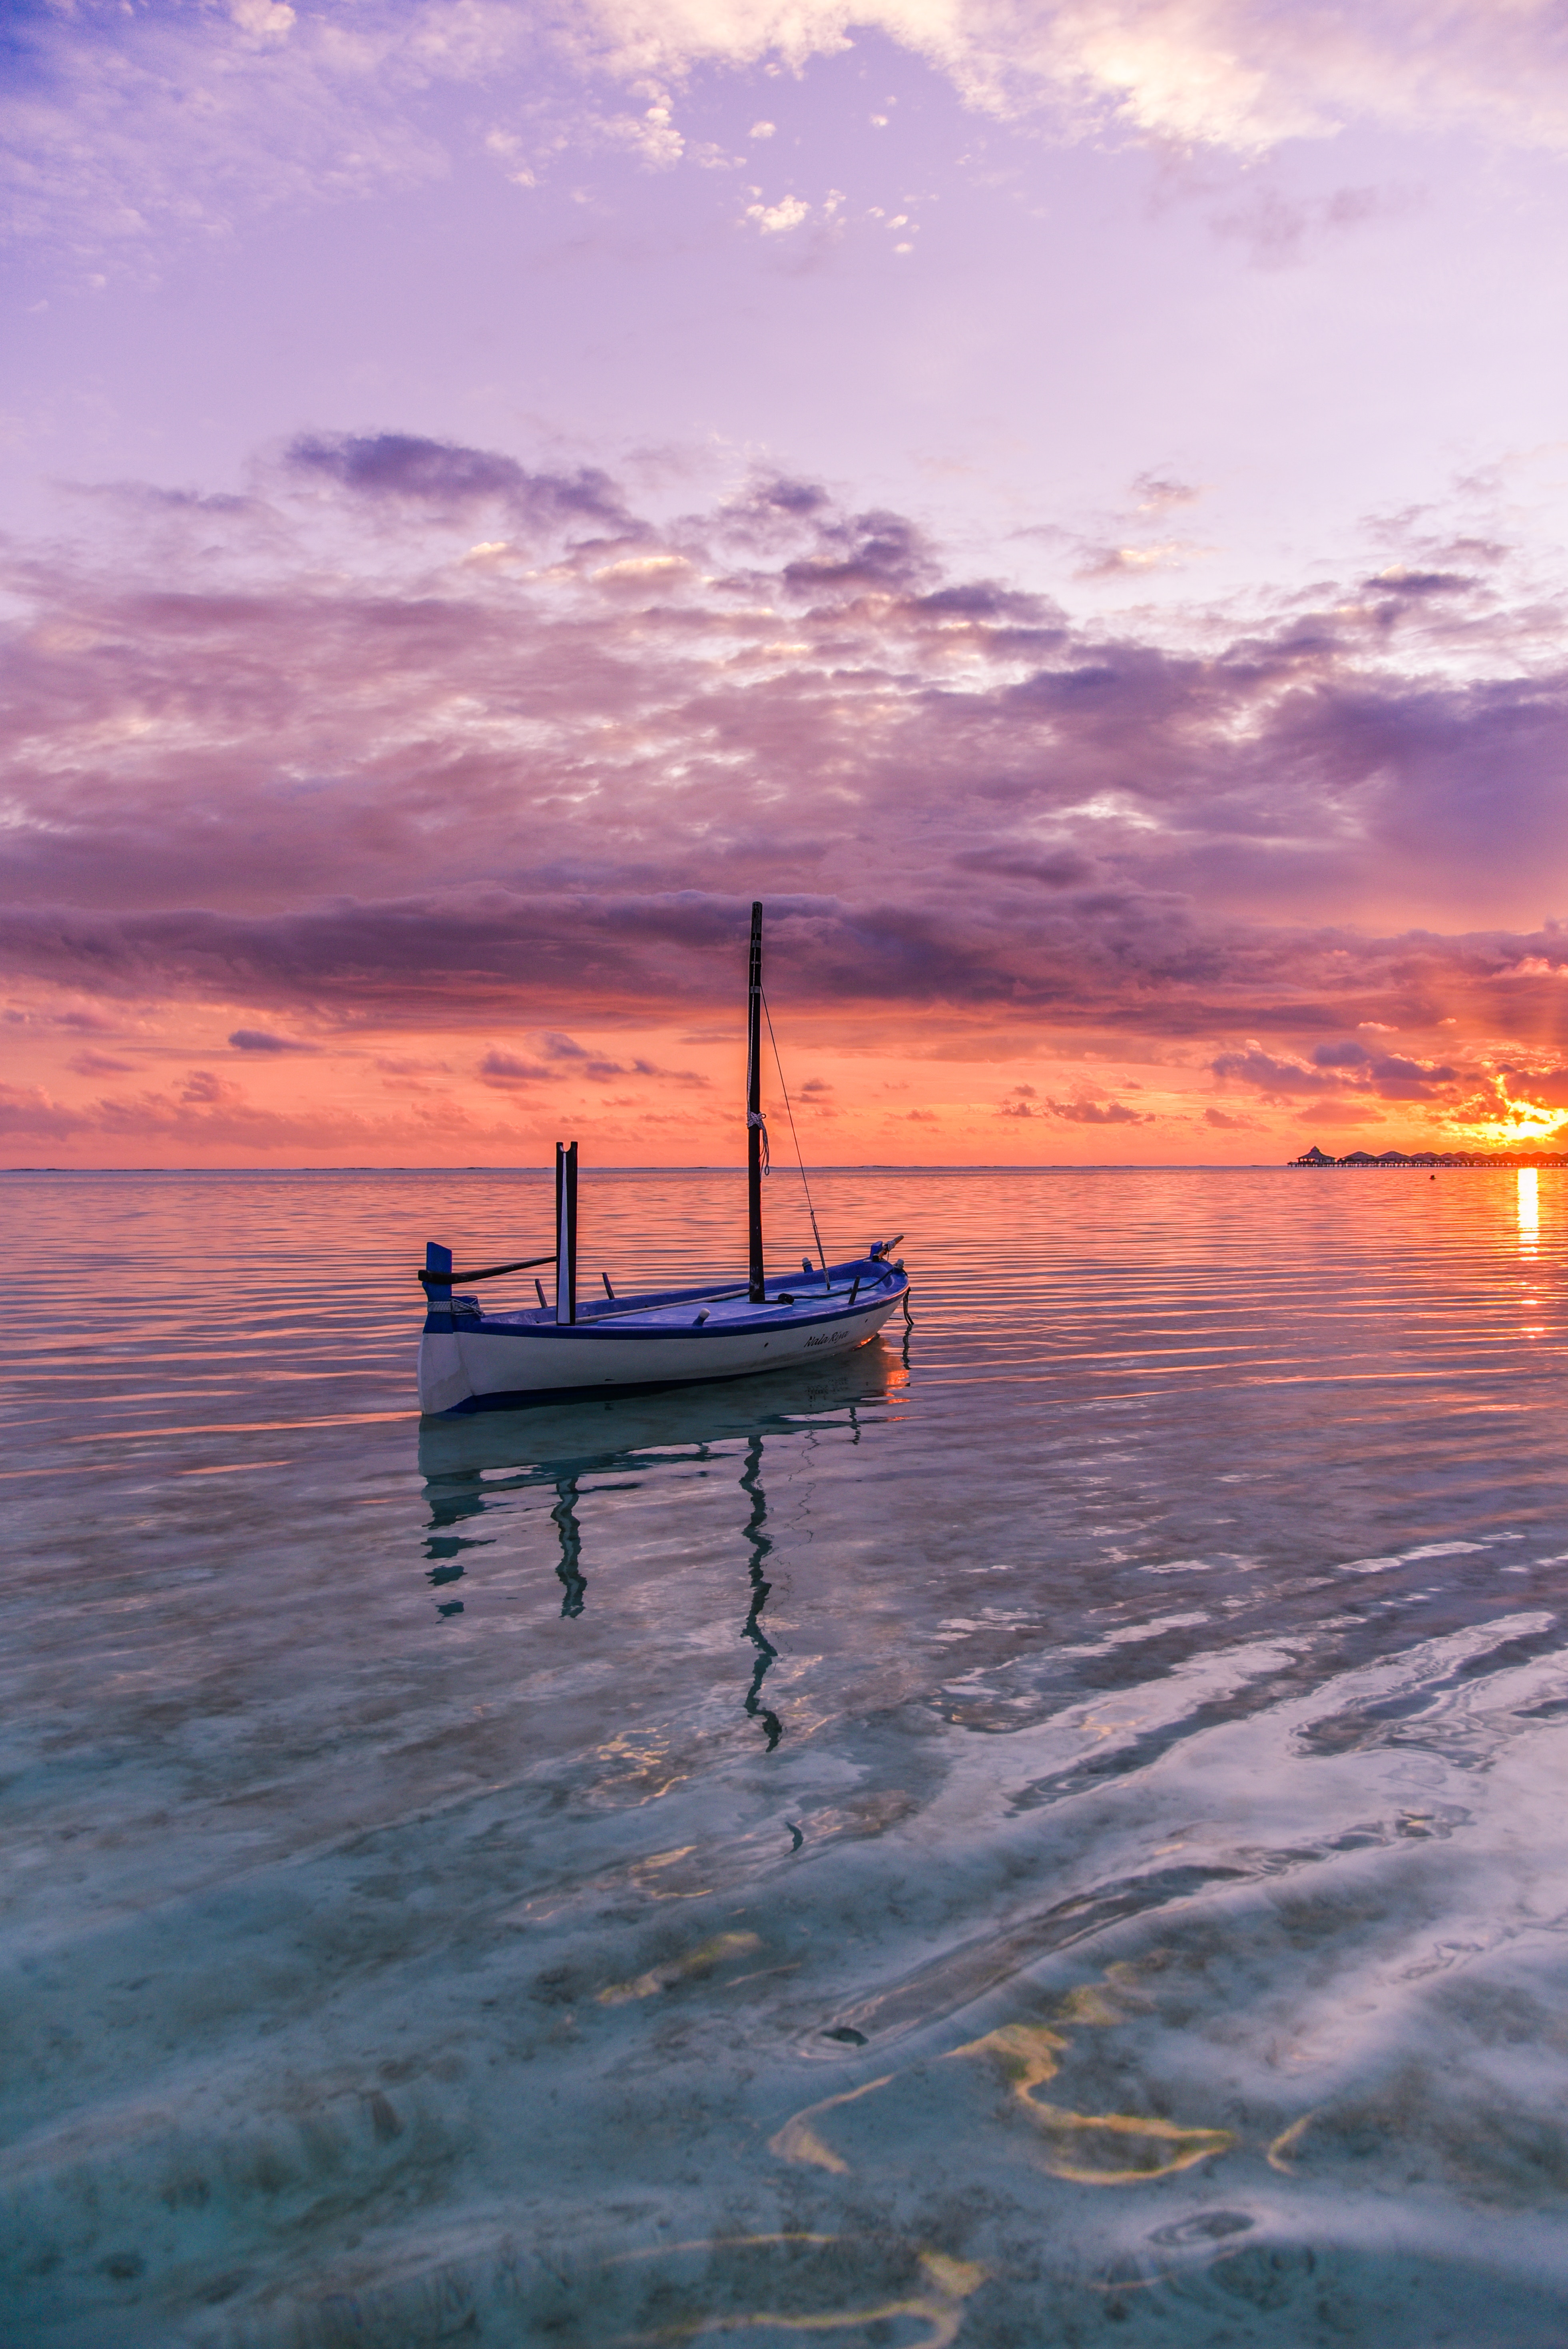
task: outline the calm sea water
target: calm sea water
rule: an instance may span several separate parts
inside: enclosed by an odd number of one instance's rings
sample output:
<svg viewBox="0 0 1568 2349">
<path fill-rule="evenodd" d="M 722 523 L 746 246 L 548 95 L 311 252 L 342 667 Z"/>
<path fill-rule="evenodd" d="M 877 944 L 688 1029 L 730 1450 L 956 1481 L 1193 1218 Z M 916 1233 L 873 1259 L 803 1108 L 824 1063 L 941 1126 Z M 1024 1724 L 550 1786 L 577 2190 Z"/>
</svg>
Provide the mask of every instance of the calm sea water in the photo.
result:
<svg viewBox="0 0 1568 2349">
<path fill-rule="evenodd" d="M 438 2343 L 948 2344 L 1560 2344 L 1568 2334 L 1568 1410 L 1563 1175 L 1254 1171 L 824 1175 L 818 1211 L 834 1255 L 902 1229 L 914 1317 L 833 1371 L 422 1428 L 411 1407 L 421 1244 L 438 1236 L 477 1262 L 545 1242 L 546 1178 L 476 1173 L 3 1178 L 13 1239 L 3 1647 L 5 2343 L 99 2349 L 418 2349 Z M 582 1261 L 592 1281 L 732 1269 L 745 1244 L 735 1176 L 585 1175 Z M 781 1175 L 769 1201 L 781 1265 L 815 1249 Z"/>
</svg>

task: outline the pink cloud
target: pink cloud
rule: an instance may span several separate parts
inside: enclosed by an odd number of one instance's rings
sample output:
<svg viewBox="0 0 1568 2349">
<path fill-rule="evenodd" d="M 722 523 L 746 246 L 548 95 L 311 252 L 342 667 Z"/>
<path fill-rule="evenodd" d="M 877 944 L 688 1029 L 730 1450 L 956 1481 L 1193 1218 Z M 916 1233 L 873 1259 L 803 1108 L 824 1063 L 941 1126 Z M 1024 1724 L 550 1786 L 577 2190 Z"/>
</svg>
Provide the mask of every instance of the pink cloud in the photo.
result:
<svg viewBox="0 0 1568 2349">
<path fill-rule="evenodd" d="M 1112 1098 L 1099 1104 L 1090 1099 L 1080 1098 L 1067 1102 L 1052 1099 L 1047 1102 L 1048 1115 L 1064 1122 L 1095 1125 L 1130 1126 L 1155 1122 L 1150 1114 L 1139 1112 Z"/>
<path fill-rule="evenodd" d="M 1476 567 L 1406 562 L 1193 649 L 1078 628 L 1057 605 L 994 581 L 945 576 L 940 550 L 896 512 L 843 508 L 815 485 L 774 478 L 656 533 L 603 473 L 531 471 L 489 452 L 387 431 L 296 443 L 294 462 L 342 539 L 333 583 L 290 571 L 263 499 L 202 516 L 232 574 L 215 585 L 206 554 L 144 579 L 36 553 L 12 572 L 35 616 L 14 641 L 15 821 L 0 847 L 0 966 L 19 983 L 67 995 L 67 1025 L 109 1028 L 115 1005 L 249 1008 L 228 1040 L 256 1065 L 313 1051 L 292 1023 L 371 1033 L 525 1034 L 530 1050 L 481 1050 L 477 1080 L 502 1092 L 564 1077 L 707 1090 L 707 1075 L 606 1048 L 605 1030 L 730 1010 L 750 898 L 768 901 L 769 988 L 790 1012 L 924 1040 L 983 1027 L 1094 1039 L 1098 1051 L 1167 1047 L 1263 1102 L 1369 1098 L 1458 1110 L 1477 1079 L 1452 1030 L 1554 1065 L 1568 933 L 1542 920 L 1448 923 L 1452 902 L 1510 910 L 1561 871 L 1560 757 L 1568 672 L 1517 659 L 1515 624 Z M 448 562 L 448 518 L 490 501 L 552 539 L 559 558 L 528 581 Z M 1148 1123 L 1118 1085 L 1092 1098 L 1006 1109 L 1088 1125 Z M 661 558 L 608 595 L 595 579 L 610 527 Z M 388 1050 L 382 1076 L 417 1083 L 430 1056 Z"/>
</svg>

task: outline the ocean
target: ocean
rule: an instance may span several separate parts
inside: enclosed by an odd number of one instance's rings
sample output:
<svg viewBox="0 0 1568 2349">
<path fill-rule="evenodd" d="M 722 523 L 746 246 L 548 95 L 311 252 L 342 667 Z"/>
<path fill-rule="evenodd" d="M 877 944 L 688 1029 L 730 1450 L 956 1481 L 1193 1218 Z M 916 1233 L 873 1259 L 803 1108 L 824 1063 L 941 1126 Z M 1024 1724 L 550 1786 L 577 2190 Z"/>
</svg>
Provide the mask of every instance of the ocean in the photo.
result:
<svg viewBox="0 0 1568 2349">
<path fill-rule="evenodd" d="M 813 1178 L 830 1255 L 902 1232 L 913 1315 L 842 1363 L 655 1397 L 421 1424 L 413 1388 L 424 1241 L 480 1264 L 548 1247 L 549 1173 L 8 1174 L 0 1193 L 18 1236 L 7 1368 L 4 1649 L 4 2320 L 5 2349 L 417 2349 L 438 2343 L 1037 2349 L 1037 2344 L 1560 2344 L 1568 2334 L 1568 1374 L 1563 1302 L 1568 1173 L 882 1168 Z M 744 1263 L 744 1182 L 736 1173 L 584 1172 L 582 1278 L 624 1288 Z M 768 1184 L 771 1261 L 815 1254 L 796 1177 Z"/>
</svg>

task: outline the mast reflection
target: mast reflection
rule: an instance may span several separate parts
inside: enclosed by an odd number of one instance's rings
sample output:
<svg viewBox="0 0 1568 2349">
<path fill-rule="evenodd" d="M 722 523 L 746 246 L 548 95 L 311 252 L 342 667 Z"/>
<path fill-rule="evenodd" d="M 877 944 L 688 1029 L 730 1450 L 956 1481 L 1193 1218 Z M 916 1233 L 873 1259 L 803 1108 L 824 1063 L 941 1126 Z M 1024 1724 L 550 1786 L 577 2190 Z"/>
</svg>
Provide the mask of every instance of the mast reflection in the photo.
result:
<svg viewBox="0 0 1568 2349">
<path fill-rule="evenodd" d="M 752 1642 L 758 1654 L 744 1710 L 759 1720 L 764 1729 L 769 1754 L 777 1747 L 784 1732 L 777 1715 L 760 1703 L 762 1684 L 778 1652 L 762 1630 L 759 1619 L 772 1588 L 762 1570 L 774 1545 L 766 1532 L 767 1504 L 759 1475 L 764 1444 L 759 1433 L 754 1433 L 747 1445 L 745 1470 L 740 1480 L 741 1489 L 750 1496 L 752 1507 L 744 1536 L 750 1548 L 749 1572 L 752 1598 L 742 1636 Z"/>
<path fill-rule="evenodd" d="M 769 1754 L 779 1746 L 785 1725 L 765 1700 L 765 1682 L 780 1652 L 765 1630 L 773 1549 L 762 1472 L 766 1441 L 833 1431 L 859 1444 L 868 1425 L 861 1413 L 892 1403 L 909 1380 L 907 1327 L 899 1354 L 878 1343 L 841 1364 L 770 1377 L 767 1395 L 720 1390 L 424 1423 L 419 1433 L 419 1459 L 430 1516 L 425 1547 L 432 1598 L 442 1613 L 462 1611 L 452 1585 L 465 1581 L 465 1554 L 492 1545 L 495 1537 L 465 1522 L 510 1506 L 525 1491 L 548 1492 L 558 1554 L 553 1572 L 562 1588 L 561 1618 L 573 1621 L 585 1614 L 590 1580 L 584 1570 L 583 1508 L 598 1491 L 626 1491 L 625 1485 L 605 1485 L 605 1476 L 664 1479 L 661 1472 L 702 1472 L 726 1459 L 741 1458 L 740 1488 L 749 1508 L 743 1529 L 747 1607 L 737 1635 L 754 1653 L 741 1711 L 760 1726 Z"/>
<path fill-rule="evenodd" d="M 583 1611 L 587 1584 L 580 1569 L 582 1537 L 577 1515 L 579 1486 L 576 1475 L 563 1476 L 556 1482 L 557 1502 L 551 1514 L 560 1537 L 561 1558 L 555 1571 L 564 1588 L 561 1610 L 562 1618 L 574 1619 Z"/>
</svg>

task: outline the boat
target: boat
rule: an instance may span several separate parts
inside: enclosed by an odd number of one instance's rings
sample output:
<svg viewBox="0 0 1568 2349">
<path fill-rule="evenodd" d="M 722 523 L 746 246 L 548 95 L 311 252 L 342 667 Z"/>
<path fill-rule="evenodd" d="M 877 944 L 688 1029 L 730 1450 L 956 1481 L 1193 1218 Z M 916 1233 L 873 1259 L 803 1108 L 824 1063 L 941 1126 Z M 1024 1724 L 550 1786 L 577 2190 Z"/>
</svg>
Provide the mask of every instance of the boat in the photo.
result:
<svg viewBox="0 0 1568 2349">
<path fill-rule="evenodd" d="M 870 1340 L 902 1305 L 908 1311 L 909 1276 L 892 1252 L 903 1235 L 872 1243 L 861 1257 L 829 1265 L 806 1190 L 818 1256 L 784 1279 L 767 1272 L 764 1260 L 761 1183 L 767 1168 L 767 1129 L 761 1108 L 762 905 L 753 904 L 748 956 L 747 1105 L 748 1276 L 692 1287 L 616 1296 L 603 1275 L 605 1296 L 580 1299 L 578 1292 L 578 1150 L 576 1143 L 556 1144 L 555 1247 L 550 1255 L 471 1269 L 455 1270 L 450 1248 L 429 1242 L 420 1279 L 428 1302 L 418 1366 L 421 1411 L 440 1417 L 639 1393 L 741 1377 L 841 1357 Z M 555 1268 L 553 1304 L 536 1279 L 537 1305 L 512 1311 L 485 1310 L 466 1285 L 536 1270 L 549 1262 Z"/>
</svg>

